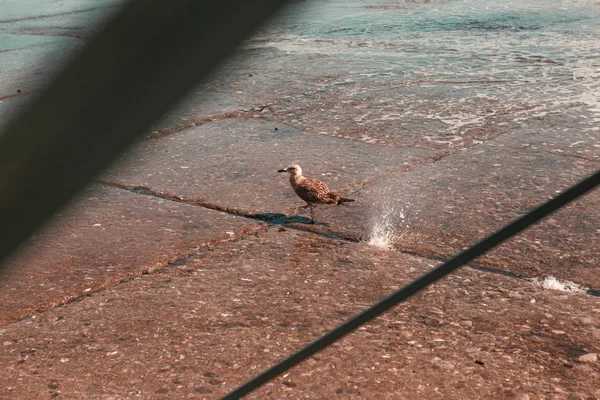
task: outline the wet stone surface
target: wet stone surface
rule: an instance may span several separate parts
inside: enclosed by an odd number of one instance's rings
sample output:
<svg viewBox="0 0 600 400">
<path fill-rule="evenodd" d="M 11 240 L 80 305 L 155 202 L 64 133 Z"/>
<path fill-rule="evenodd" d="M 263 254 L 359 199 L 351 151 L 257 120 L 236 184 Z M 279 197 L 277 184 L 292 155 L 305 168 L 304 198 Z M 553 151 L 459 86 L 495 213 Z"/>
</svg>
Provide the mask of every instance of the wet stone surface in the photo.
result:
<svg viewBox="0 0 600 400">
<path fill-rule="evenodd" d="M 194 124 L 202 124 L 210 121 L 210 118 L 218 119 L 240 117 L 244 115 L 244 110 L 232 94 L 209 91 L 203 87 L 185 97 L 181 102 L 173 106 L 172 110 L 160 118 L 161 119 L 150 128 L 151 133 L 146 137 L 156 137 L 162 134 L 168 133 L 188 127 Z M 260 111 L 256 112 L 250 114 L 254 115 L 260 115 Z"/>
<path fill-rule="evenodd" d="M 116 283 L 131 276 L 149 272 L 162 267 L 181 256 L 191 253 L 206 243 L 230 239 L 236 235 L 257 228 L 260 222 L 197 207 L 100 185 L 93 185 L 81 195 L 72 208 L 59 214 L 49 225 L 27 243 L 26 247 L 10 261 L 0 283 L 0 322 L 5 323 L 48 307 L 54 307 L 71 299 Z"/>
<path fill-rule="evenodd" d="M 278 174 L 277 170 L 298 162 L 303 167 L 307 175 L 326 181 L 332 190 L 344 193 L 372 180 L 386 176 L 406 166 L 431 156 L 432 152 L 426 150 L 381 148 L 376 146 L 359 144 L 329 137 L 309 135 L 295 129 L 267 120 L 253 118 L 240 120 L 230 119 L 205 124 L 172 134 L 144 141 L 113 168 L 102 176 L 103 180 L 129 186 L 142 186 L 160 192 L 254 213 L 284 213 L 304 203 L 291 190 L 288 174 Z"/>
<path fill-rule="evenodd" d="M 64 397 L 150 397 L 165 395 L 183 398 L 218 398 L 252 376 L 432 267 L 430 260 L 345 241 L 333 240 L 310 232 L 273 228 L 257 236 L 204 249 L 182 263 L 95 293 L 85 299 L 0 328 L 2 368 L 0 394 L 15 399 L 47 396 L 50 390 L 59 390 Z M 600 311 L 596 297 L 545 289 L 534 283 L 464 268 L 257 391 L 247 398 L 412 398 L 408 392 L 423 397 L 512 399 L 519 395 L 564 398 L 569 393 L 599 397 L 597 382 L 600 366 L 582 355 L 600 352 Z"/>
<path fill-rule="evenodd" d="M 525 5 L 523 10 L 511 11 L 491 0 L 485 8 L 473 3 L 465 17 L 465 3 L 448 1 L 443 4 L 398 4 L 394 2 L 380 2 L 376 5 L 348 0 L 343 8 L 327 3 L 317 5 L 301 1 L 291 6 L 277 21 L 264 28 L 236 55 L 234 65 L 241 68 L 226 67 L 219 77 L 206 85 L 211 90 L 234 93 L 241 104 L 271 104 L 280 121 L 312 133 L 319 133 L 355 141 L 391 146 L 428 148 L 438 150 L 457 149 L 510 132 L 533 130 L 541 137 L 558 135 L 577 147 L 571 151 L 598 159 L 600 149 L 598 119 L 596 56 L 586 40 L 599 34 L 587 25 L 575 29 L 564 21 L 582 21 L 599 18 L 596 7 L 583 3 L 571 10 L 549 11 L 548 5 L 536 2 Z M 541 29 L 547 42 L 541 43 L 533 38 Z"/>
<path fill-rule="evenodd" d="M 4 98 L 30 92 L 39 89 L 48 82 L 49 76 L 46 65 L 64 64 L 63 54 L 74 50 L 72 49 L 80 44 L 73 38 L 63 38 L 56 40 L 44 37 L 35 37 L 37 41 L 35 45 L 29 44 L 26 48 L 10 50 L 0 53 L 0 98 Z M 29 66 L 33 59 L 35 60 L 37 67 L 32 70 Z"/>
<path fill-rule="evenodd" d="M 595 162 L 522 146 L 522 137 L 509 135 L 447 157 L 440 161 L 419 165 L 408 173 L 395 175 L 363 188 L 350 195 L 358 200 L 347 207 L 325 208 L 321 210 L 321 220 L 329 223 L 335 231 L 380 244 L 387 243 L 399 249 L 426 255 L 449 257 L 504 225 L 593 172 L 597 166 Z M 521 234 L 483 257 L 477 262 L 534 277 L 554 276 L 598 289 L 600 284 L 596 269 L 600 262 L 600 194 L 594 192 Z"/>
<path fill-rule="evenodd" d="M 7 3 L 0 18 L 0 100 L 7 96 L 15 95 L 19 89 L 24 93 L 39 90 L 66 63 L 65 56 L 76 54 L 87 40 L 100 29 L 122 0 L 109 0 L 96 2 L 84 0 L 63 2 L 60 6 L 45 2 L 36 1 L 34 6 L 32 1 Z"/>
</svg>

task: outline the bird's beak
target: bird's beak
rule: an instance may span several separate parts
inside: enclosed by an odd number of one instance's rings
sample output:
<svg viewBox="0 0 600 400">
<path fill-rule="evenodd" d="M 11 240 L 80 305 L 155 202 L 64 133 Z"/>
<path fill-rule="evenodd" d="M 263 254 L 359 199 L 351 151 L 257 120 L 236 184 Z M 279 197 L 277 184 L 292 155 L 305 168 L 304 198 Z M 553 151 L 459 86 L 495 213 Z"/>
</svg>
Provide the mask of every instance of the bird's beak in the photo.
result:
<svg viewBox="0 0 600 400">
<path fill-rule="evenodd" d="M 278 170 L 278 172 L 287 172 L 287 168 L 283 169 Z"/>
</svg>

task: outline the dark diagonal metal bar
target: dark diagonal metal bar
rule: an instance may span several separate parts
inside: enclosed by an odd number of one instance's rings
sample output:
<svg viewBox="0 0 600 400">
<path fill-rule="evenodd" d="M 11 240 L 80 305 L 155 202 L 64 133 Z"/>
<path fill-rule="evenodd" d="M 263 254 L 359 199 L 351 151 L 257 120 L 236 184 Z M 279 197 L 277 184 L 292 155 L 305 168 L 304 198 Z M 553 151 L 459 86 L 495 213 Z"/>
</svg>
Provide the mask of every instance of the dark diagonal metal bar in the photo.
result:
<svg viewBox="0 0 600 400">
<path fill-rule="evenodd" d="M 460 267 L 466 264 L 515 235 L 572 201 L 590 191 L 600 184 L 600 170 L 596 173 L 575 185 L 523 216 L 505 226 L 443 264 L 431 270 L 404 287 L 385 298 L 367 310 L 349 320 L 305 347 L 244 384 L 221 399 L 225 400 L 237 400 L 259 387 L 350 333 L 362 325 L 370 321 L 421 290 L 441 279 Z"/>
<path fill-rule="evenodd" d="M 228 0 L 212 1 L 190 0 L 132 0 L 127 3 L 100 34 L 61 72 L 53 83 L 20 115 L 7 124 L 0 134 L 0 262 L 84 185 L 130 144 L 191 87 L 204 77 L 245 38 L 286 0 Z"/>
</svg>

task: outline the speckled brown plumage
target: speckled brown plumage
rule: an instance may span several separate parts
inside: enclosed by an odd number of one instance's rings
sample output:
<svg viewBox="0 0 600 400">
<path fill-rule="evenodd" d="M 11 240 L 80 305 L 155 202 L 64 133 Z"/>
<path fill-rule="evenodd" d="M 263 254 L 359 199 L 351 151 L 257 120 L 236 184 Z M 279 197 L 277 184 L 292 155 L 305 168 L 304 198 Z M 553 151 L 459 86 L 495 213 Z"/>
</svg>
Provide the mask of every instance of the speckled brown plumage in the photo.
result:
<svg viewBox="0 0 600 400">
<path fill-rule="evenodd" d="M 288 172 L 290 175 L 290 184 L 297 195 L 308 204 L 311 210 L 311 219 L 314 224 L 313 207 L 319 204 L 333 204 L 340 205 L 346 202 L 350 202 L 354 201 L 353 199 L 343 198 L 335 193 L 330 191 L 327 185 L 323 182 L 302 176 L 302 168 L 298 165 L 292 165 L 287 168 L 279 170 L 278 172 Z"/>
</svg>

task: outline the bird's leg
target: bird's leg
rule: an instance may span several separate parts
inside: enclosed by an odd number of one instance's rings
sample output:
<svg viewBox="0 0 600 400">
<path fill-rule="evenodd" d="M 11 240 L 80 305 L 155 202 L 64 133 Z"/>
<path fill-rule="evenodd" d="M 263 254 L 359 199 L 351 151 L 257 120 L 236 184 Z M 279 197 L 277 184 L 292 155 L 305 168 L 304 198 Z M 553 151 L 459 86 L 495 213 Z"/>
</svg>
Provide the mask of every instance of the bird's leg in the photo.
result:
<svg viewBox="0 0 600 400">
<path fill-rule="evenodd" d="M 315 224 L 314 216 L 313 207 L 312 205 L 309 205 L 311 212 L 311 223 L 314 224 Z"/>
</svg>

